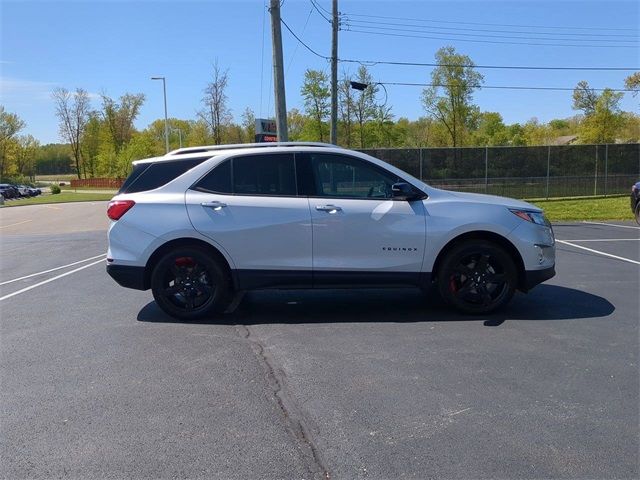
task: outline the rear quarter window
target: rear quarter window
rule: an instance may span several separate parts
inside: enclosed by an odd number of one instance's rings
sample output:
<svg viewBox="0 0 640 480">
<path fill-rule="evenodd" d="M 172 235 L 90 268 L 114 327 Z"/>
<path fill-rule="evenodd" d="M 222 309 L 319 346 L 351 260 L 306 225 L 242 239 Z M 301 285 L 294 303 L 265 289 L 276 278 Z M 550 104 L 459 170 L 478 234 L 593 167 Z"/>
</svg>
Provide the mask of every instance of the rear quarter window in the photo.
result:
<svg viewBox="0 0 640 480">
<path fill-rule="evenodd" d="M 118 193 L 133 193 L 152 190 L 160 187 L 168 183 L 209 158 L 208 156 L 203 158 L 189 159 L 170 161 L 163 161 L 152 163 L 135 165 L 133 170 L 122 186 Z"/>
</svg>

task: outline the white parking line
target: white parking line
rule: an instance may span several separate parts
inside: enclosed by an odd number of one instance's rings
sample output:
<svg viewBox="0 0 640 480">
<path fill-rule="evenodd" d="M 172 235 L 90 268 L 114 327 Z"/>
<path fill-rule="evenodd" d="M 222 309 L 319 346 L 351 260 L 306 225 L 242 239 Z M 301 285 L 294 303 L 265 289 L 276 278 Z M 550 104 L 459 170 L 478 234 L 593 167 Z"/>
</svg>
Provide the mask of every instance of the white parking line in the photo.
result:
<svg viewBox="0 0 640 480">
<path fill-rule="evenodd" d="M 8 225 L 0 226 L 0 229 L 7 228 L 19 225 L 33 221 L 31 220 L 25 220 L 20 222 Z"/>
<path fill-rule="evenodd" d="M 596 250 L 592 249 L 572 243 L 567 241 L 561 240 L 556 240 L 556 242 L 568 245 L 573 247 L 591 252 L 623 261 L 634 264 L 640 265 L 640 261 L 638 261 L 614 255 Z"/>
<path fill-rule="evenodd" d="M 14 296 L 21 294 L 40 286 L 54 281 L 82 270 L 97 264 L 99 263 L 103 263 L 105 259 L 101 259 L 94 262 L 88 264 L 57 276 L 38 283 L 17 291 L 4 296 L 0 297 L 0 301 L 3 301 Z"/>
<path fill-rule="evenodd" d="M 28 275 L 10 280 L 5 281 L 0 283 L 0 286 L 18 281 L 48 273 L 62 269 L 82 263 L 102 257 L 103 257 L 107 254 L 105 253 L 98 255 L 81 260 L 61 266 Z"/>
<path fill-rule="evenodd" d="M 611 226 L 615 227 L 633 229 L 640 230 L 640 227 L 630 226 L 626 225 L 622 225 L 606 223 L 601 222 L 583 221 L 583 223 L 597 225 Z"/>
<path fill-rule="evenodd" d="M 629 241 L 640 241 L 640 238 L 625 238 L 621 239 L 572 239 L 569 241 L 576 242 L 608 242 Z"/>
</svg>

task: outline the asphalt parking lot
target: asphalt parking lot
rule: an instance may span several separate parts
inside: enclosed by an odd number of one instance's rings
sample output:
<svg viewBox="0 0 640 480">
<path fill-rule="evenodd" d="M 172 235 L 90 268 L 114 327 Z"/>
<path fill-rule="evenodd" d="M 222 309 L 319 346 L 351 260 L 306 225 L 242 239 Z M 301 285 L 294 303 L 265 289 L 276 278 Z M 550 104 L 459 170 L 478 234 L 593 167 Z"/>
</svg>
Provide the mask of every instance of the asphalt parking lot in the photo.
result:
<svg viewBox="0 0 640 480">
<path fill-rule="evenodd" d="M 322 291 L 270 291 L 247 293 L 235 312 L 216 320 L 181 324 L 161 313 L 149 293 L 122 289 L 106 275 L 103 260 L 106 249 L 106 203 L 16 207 L 0 210 L 0 422 L 0 478 L 471 478 L 639 478 L 639 339 L 640 227 L 624 222 L 556 224 L 558 275 L 526 295 L 519 293 L 506 311 L 486 317 L 461 316 L 446 309 L 436 298 L 424 297 L 416 290 Z"/>
</svg>

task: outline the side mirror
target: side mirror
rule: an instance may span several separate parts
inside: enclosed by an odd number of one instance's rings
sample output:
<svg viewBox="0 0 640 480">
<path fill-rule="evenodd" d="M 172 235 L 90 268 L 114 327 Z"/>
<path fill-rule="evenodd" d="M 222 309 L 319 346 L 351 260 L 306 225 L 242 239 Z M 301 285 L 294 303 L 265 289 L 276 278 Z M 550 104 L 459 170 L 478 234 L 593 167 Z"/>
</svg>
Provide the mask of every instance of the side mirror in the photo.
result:
<svg viewBox="0 0 640 480">
<path fill-rule="evenodd" d="M 392 184 L 392 194 L 394 199 L 401 200 L 410 201 L 419 199 L 424 198 L 424 194 L 420 192 L 415 190 L 410 184 L 402 182 Z"/>
</svg>

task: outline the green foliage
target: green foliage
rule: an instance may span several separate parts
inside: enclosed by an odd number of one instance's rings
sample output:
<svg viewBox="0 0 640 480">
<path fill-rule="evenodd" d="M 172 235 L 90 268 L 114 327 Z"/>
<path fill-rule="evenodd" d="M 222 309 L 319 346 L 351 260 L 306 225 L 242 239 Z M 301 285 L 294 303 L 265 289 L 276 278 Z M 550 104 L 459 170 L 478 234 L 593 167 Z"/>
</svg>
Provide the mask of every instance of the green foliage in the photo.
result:
<svg viewBox="0 0 640 480">
<path fill-rule="evenodd" d="M 14 152 L 18 148 L 14 137 L 26 126 L 25 122 L 16 114 L 5 111 L 4 106 L 0 105 L 0 178 L 3 178 L 5 175 L 15 173 L 11 161 L 10 154 Z"/>
<path fill-rule="evenodd" d="M 436 63 L 440 65 L 432 70 L 430 82 L 433 86 L 424 89 L 422 97 L 422 104 L 427 113 L 444 125 L 449 134 L 453 147 L 462 146 L 476 114 L 478 109 L 472 103 L 473 92 L 480 87 L 484 80 L 483 76 L 475 70 L 471 58 L 466 55 L 458 54 L 452 45 L 438 49 L 435 56 Z"/>
<path fill-rule="evenodd" d="M 574 91 L 573 96 L 574 101 L 573 108 L 577 110 L 582 110 L 585 116 L 579 128 L 579 136 L 582 143 L 610 143 L 615 142 L 617 134 L 624 125 L 625 118 L 622 114 L 619 105 L 623 95 L 623 92 L 614 92 L 610 89 L 606 89 L 600 94 L 590 88 L 586 81 L 580 81 Z"/>
<path fill-rule="evenodd" d="M 64 144 L 49 144 L 40 146 L 36 154 L 35 163 L 36 161 L 36 174 L 39 175 L 66 174 L 73 173 L 73 169 L 71 165 L 70 150 L 68 145 Z"/>
<path fill-rule="evenodd" d="M 131 139 L 135 130 L 133 125 L 145 100 L 145 95 L 141 93 L 135 94 L 126 93 L 120 97 L 118 102 L 102 93 L 102 117 L 108 129 L 114 152 L 118 154 Z"/>
<path fill-rule="evenodd" d="M 319 70 L 309 69 L 305 71 L 304 81 L 300 92 L 304 102 L 305 112 L 314 120 L 308 126 L 313 128 L 313 132 L 307 132 L 321 142 L 328 140 L 326 121 L 328 119 L 330 111 L 330 90 L 327 74 Z"/>
<path fill-rule="evenodd" d="M 633 91 L 633 97 L 637 96 L 638 92 L 640 92 L 640 72 L 635 72 L 625 79 L 625 88 Z"/>
<path fill-rule="evenodd" d="M 61 190 L 59 186 L 54 184 L 52 184 L 50 188 L 51 194 L 60 194 L 61 192 Z"/>
</svg>

